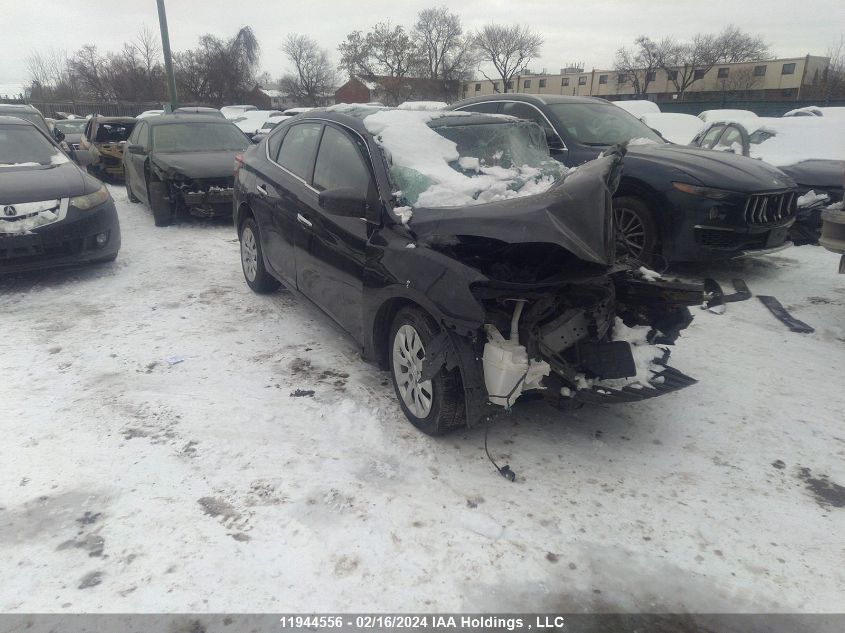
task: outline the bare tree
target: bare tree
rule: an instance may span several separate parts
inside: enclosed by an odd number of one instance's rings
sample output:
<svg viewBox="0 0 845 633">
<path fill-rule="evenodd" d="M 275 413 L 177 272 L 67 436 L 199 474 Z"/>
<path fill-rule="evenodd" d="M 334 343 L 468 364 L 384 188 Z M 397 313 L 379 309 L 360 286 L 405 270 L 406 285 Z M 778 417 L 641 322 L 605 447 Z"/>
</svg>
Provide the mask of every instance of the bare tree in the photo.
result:
<svg viewBox="0 0 845 633">
<path fill-rule="evenodd" d="M 294 73 L 283 76 L 280 83 L 282 91 L 295 99 L 299 103 L 309 106 L 325 105 L 327 98 L 337 84 L 337 73 L 329 58 L 327 50 L 320 48 L 315 40 L 305 35 L 289 34 L 282 45 L 283 50 L 294 69 Z"/>
<path fill-rule="evenodd" d="M 614 68 L 617 73 L 626 80 L 631 82 L 636 96 L 642 97 L 646 95 L 649 85 L 654 78 L 656 72 L 660 67 L 660 58 L 658 45 L 646 36 L 640 36 L 635 40 L 633 48 L 623 47 L 618 50 L 615 57 Z"/>
<path fill-rule="evenodd" d="M 669 80 L 673 83 L 682 101 L 689 87 L 704 76 L 720 60 L 720 52 L 716 36 L 705 34 L 696 34 L 690 42 L 677 42 L 671 38 L 666 38 L 659 43 L 657 48 L 661 67 L 667 72 Z"/>
<path fill-rule="evenodd" d="M 762 37 L 749 34 L 734 25 L 728 25 L 717 37 L 715 43 L 718 53 L 718 63 L 736 63 L 763 60 L 772 58 L 768 46 Z"/>
<path fill-rule="evenodd" d="M 417 51 L 409 35 L 402 26 L 392 26 L 388 23 L 377 23 L 372 30 L 364 35 L 361 31 L 355 31 L 349 34 L 344 42 L 339 45 L 338 49 L 341 54 L 340 66 L 352 76 L 356 76 L 365 80 L 379 83 L 383 91 L 387 103 L 398 103 L 407 99 L 414 90 L 404 78 L 413 76 L 413 70 L 418 64 Z"/>
<path fill-rule="evenodd" d="M 419 75 L 441 84 L 441 97 L 450 101 L 458 96 L 460 82 L 470 77 L 472 70 L 476 65 L 472 36 L 464 34 L 460 18 L 457 14 L 452 13 L 445 7 L 423 9 L 417 15 L 417 20 L 411 33 L 418 57 Z"/>
<path fill-rule="evenodd" d="M 504 25 L 490 24 L 485 26 L 474 35 L 473 42 L 478 53 L 479 62 L 488 62 L 493 65 L 502 81 L 504 92 L 508 90 L 507 86 L 514 76 L 524 71 L 533 58 L 537 57 L 543 42 L 542 37 L 524 25 Z M 490 79 L 483 71 L 479 68 L 485 78 Z"/>
</svg>

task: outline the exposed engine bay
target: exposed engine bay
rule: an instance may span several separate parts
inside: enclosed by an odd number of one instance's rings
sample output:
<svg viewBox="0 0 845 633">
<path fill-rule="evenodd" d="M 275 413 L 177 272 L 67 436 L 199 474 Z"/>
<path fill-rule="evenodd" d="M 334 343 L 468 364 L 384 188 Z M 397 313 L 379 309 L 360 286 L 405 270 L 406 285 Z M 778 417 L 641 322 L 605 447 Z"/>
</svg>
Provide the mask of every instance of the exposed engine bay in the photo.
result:
<svg viewBox="0 0 845 633">
<path fill-rule="evenodd" d="M 172 202 L 184 208 L 192 215 L 199 217 L 211 217 L 226 216 L 231 213 L 231 209 L 233 190 L 231 184 L 224 179 L 195 180 L 191 179 L 170 180 L 169 185 L 170 198 Z"/>
</svg>

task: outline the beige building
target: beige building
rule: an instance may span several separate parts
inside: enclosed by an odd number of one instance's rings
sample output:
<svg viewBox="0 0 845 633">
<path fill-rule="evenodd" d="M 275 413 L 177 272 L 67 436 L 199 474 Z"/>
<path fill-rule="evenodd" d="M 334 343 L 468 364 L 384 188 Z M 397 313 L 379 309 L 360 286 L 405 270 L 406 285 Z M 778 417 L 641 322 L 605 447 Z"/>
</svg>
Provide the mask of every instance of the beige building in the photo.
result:
<svg viewBox="0 0 845 633">
<path fill-rule="evenodd" d="M 715 99 L 727 92 L 739 97 L 751 99 L 796 100 L 819 79 L 829 62 L 827 57 L 807 55 L 803 57 L 754 62 L 716 65 L 707 72 L 696 70 L 696 80 L 685 90 L 684 101 Z M 507 87 L 507 92 L 535 94 L 554 94 L 604 97 L 612 100 L 635 97 L 635 89 L 629 79 L 613 70 L 586 70 L 578 67 L 568 67 L 555 74 L 540 74 L 526 73 L 514 77 Z M 669 73 L 678 72 L 683 76 L 683 68 L 672 71 L 658 70 L 651 76 L 647 91 L 647 98 L 654 101 L 668 101 L 680 98 Z M 465 82 L 462 86 L 462 98 L 505 92 L 501 82 L 484 79 Z"/>
</svg>

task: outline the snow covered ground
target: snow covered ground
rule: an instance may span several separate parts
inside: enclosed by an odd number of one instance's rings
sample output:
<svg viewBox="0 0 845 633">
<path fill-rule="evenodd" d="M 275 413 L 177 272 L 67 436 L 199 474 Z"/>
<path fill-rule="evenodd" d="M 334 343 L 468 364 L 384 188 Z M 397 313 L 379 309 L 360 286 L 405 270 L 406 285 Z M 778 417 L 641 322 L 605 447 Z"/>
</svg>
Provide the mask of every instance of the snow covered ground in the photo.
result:
<svg viewBox="0 0 845 633">
<path fill-rule="evenodd" d="M 716 268 L 720 281 L 742 276 L 755 293 L 774 295 L 817 331 L 810 335 L 792 334 L 755 299 L 730 305 L 722 316 L 696 310 L 696 320 L 673 351 L 673 365 L 701 380 L 682 392 L 637 404 L 555 413 L 539 402 L 522 406 L 489 430 L 490 453 L 517 472 L 516 484 L 499 477 L 484 454 L 483 427 L 436 439 L 423 436 L 404 420 L 385 374 L 360 360 L 354 345 L 322 315 L 285 292 L 256 297 L 243 282 L 234 231 L 227 225 L 192 222 L 155 229 L 149 209 L 127 203 L 123 188 L 112 187 L 123 223 L 123 249 L 114 265 L 0 278 L 0 612 L 216 612 L 368 610 L 483 611 L 842 611 L 845 541 L 845 481 L 845 276 L 838 276 L 836 255 L 808 246 Z M 314 391 L 313 397 L 292 397 L 297 389 Z"/>
</svg>

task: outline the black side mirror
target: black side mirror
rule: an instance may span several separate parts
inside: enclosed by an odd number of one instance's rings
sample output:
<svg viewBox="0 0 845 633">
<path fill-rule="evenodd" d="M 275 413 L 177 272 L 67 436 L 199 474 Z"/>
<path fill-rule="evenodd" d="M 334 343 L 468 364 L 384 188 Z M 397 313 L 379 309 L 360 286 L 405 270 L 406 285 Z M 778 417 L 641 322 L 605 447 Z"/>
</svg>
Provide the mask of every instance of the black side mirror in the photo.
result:
<svg viewBox="0 0 845 633">
<path fill-rule="evenodd" d="M 53 136 L 55 140 L 59 143 L 60 143 L 65 140 L 65 135 L 62 131 L 57 128 L 53 128 L 52 133 Z"/>
<path fill-rule="evenodd" d="M 81 167 L 85 167 L 93 163 L 93 157 L 90 151 L 86 149 L 79 148 L 79 149 L 72 150 L 72 158 L 76 164 Z"/>
<path fill-rule="evenodd" d="M 145 148 L 141 145 L 135 144 L 126 146 L 126 151 L 131 154 L 142 155 L 146 154 Z"/>
<path fill-rule="evenodd" d="M 351 188 L 336 188 L 318 193 L 318 199 L 320 206 L 330 213 L 342 216 L 351 217 L 366 217 L 368 203 L 365 197 L 355 190 Z"/>
</svg>

